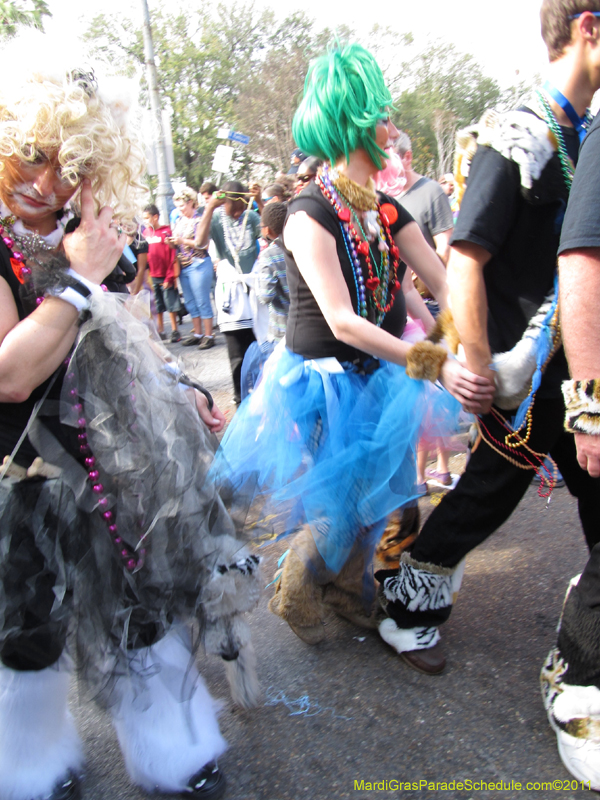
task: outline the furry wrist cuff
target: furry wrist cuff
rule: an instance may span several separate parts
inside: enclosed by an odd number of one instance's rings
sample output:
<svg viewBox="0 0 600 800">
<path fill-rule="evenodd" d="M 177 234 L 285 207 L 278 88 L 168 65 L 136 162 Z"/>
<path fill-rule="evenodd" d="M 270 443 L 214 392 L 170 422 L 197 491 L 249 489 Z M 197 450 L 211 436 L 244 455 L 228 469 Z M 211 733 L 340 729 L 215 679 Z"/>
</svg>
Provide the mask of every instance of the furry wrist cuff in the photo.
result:
<svg viewBox="0 0 600 800">
<path fill-rule="evenodd" d="M 428 341 L 422 341 L 413 345 L 408 352 L 406 358 L 406 374 L 411 378 L 419 380 L 429 380 L 434 383 L 439 377 L 442 367 L 448 356 L 448 354 L 445 348 Z"/>
<path fill-rule="evenodd" d="M 566 406 L 565 425 L 565 430 L 574 433 L 581 433 L 591 435 L 600 435 L 600 378 L 579 381 L 573 380 L 563 381 L 562 390 Z"/>
<path fill-rule="evenodd" d="M 456 355 L 460 342 L 460 338 L 454 322 L 452 313 L 450 309 L 445 309 L 437 317 L 434 327 L 427 337 L 427 340 L 437 344 L 444 340 L 450 352 Z"/>
</svg>

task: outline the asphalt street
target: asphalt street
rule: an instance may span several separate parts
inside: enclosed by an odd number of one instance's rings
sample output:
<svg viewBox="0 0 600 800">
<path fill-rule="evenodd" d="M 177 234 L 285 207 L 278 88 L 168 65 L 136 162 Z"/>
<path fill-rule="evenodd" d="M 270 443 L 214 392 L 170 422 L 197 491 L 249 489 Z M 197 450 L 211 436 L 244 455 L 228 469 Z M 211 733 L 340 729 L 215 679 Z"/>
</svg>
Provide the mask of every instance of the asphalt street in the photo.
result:
<svg viewBox="0 0 600 800">
<path fill-rule="evenodd" d="M 230 748 L 219 763 L 228 780 L 227 800 L 313 800 L 404 797 L 484 800 L 488 798 L 589 798 L 590 791 L 570 787 L 570 775 L 562 766 L 542 704 L 537 680 L 542 662 L 553 643 L 564 593 L 569 580 L 586 562 L 586 549 L 577 516 L 576 504 L 565 488 L 555 490 L 549 505 L 531 487 L 519 508 L 495 535 L 468 557 L 464 581 L 454 612 L 442 632 L 449 665 L 442 676 L 430 677 L 411 671 L 374 631 L 365 631 L 333 616 L 327 621 L 325 641 L 314 648 L 303 643 L 266 607 L 273 588 L 267 588 L 251 620 L 264 696 L 262 705 L 253 711 L 239 711 L 231 703 L 220 659 L 200 655 L 197 663 L 213 695 L 223 700 L 221 723 Z M 141 800 L 147 796 L 129 783 L 108 716 L 83 700 L 76 685 L 71 700 L 88 755 L 83 800 Z M 223 335 L 217 335 L 217 345 L 208 352 L 169 344 L 170 348 L 210 391 L 224 412 L 232 414 L 229 365 Z M 277 558 L 286 547 L 281 542 L 264 548 L 264 585 L 270 582 Z M 420 500 L 422 513 L 429 513 L 438 496 Z M 459 789 L 450 782 L 472 782 L 472 788 Z M 397 792 L 394 781 L 405 785 Z"/>
</svg>

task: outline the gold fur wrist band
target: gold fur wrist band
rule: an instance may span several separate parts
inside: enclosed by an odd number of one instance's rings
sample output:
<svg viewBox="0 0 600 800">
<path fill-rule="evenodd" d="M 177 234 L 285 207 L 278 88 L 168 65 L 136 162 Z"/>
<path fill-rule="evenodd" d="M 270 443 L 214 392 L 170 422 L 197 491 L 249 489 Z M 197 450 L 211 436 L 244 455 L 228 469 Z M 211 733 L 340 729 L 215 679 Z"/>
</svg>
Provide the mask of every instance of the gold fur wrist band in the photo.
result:
<svg viewBox="0 0 600 800">
<path fill-rule="evenodd" d="M 448 356 L 446 349 L 429 341 L 422 341 L 413 345 L 407 353 L 406 374 L 411 378 L 419 380 L 427 380 L 434 382 L 438 379 L 443 365 Z"/>
<path fill-rule="evenodd" d="M 562 381 L 562 391 L 566 406 L 565 425 L 565 430 L 574 433 L 581 433 L 591 435 L 600 435 L 600 379 L 591 379 L 578 381 L 574 380 Z"/>
<path fill-rule="evenodd" d="M 450 309 L 444 309 L 437 317 L 434 327 L 427 337 L 428 340 L 436 344 L 444 340 L 451 353 L 457 354 L 460 339 L 454 322 L 452 313 Z"/>
</svg>

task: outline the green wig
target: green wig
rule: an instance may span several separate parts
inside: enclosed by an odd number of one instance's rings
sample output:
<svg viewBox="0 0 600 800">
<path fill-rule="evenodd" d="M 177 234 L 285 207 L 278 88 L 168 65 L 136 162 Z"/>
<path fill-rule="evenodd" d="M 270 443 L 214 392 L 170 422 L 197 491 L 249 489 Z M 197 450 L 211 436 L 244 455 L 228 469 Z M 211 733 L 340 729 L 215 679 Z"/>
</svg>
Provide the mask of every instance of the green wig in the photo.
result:
<svg viewBox="0 0 600 800">
<path fill-rule="evenodd" d="M 392 106 L 392 97 L 385 83 L 382 72 L 374 57 L 359 44 L 349 44 L 340 49 L 336 49 L 316 60 L 310 68 L 306 78 L 303 99 L 294 116 L 292 131 L 296 143 L 304 152 L 328 161 L 333 165 L 343 156 L 348 160 L 350 153 L 360 148 L 365 150 L 378 169 L 384 168 L 386 153 L 375 143 L 375 128 L 379 120 L 386 115 L 385 108 Z"/>
</svg>

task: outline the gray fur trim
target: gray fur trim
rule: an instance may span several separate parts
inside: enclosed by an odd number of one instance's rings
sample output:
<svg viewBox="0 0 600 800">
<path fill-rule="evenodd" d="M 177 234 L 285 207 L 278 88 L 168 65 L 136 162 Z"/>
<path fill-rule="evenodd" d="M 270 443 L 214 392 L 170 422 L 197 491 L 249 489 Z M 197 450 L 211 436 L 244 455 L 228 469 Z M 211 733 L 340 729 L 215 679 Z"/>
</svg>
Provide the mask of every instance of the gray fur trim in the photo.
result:
<svg viewBox="0 0 600 800">
<path fill-rule="evenodd" d="M 430 563 L 417 561 L 411 557 L 409 553 L 405 551 L 402 553 L 400 561 L 415 569 L 421 570 L 442 576 L 452 576 L 458 567 L 459 565 L 453 568 L 446 568 Z"/>
</svg>

